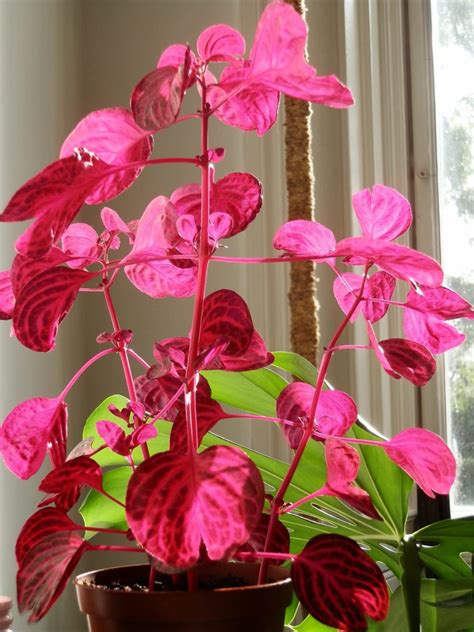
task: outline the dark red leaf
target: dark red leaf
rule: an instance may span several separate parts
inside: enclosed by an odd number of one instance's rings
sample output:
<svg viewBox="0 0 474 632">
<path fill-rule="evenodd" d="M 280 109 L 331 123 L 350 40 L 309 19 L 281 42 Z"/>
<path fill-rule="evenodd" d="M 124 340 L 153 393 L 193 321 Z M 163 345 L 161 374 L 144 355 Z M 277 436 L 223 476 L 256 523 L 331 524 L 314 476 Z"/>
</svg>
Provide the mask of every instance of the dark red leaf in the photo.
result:
<svg viewBox="0 0 474 632">
<path fill-rule="evenodd" d="M 8 320 L 12 318 L 15 301 L 15 296 L 13 290 L 10 270 L 0 272 L 0 320 Z"/>
<path fill-rule="evenodd" d="M 142 463 L 132 476 L 127 490 L 126 511 L 128 522 L 137 540 L 149 554 L 171 567 L 188 568 L 194 565 L 200 557 L 201 544 L 205 547 L 210 560 L 226 559 L 237 546 L 246 542 L 254 530 L 260 518 L 264 497 L 263 481 L 257 468 L 244 452 L 237 448 L 224 446 L 213 446 L 198 454 L 183 455 L 172 452 L 158 453 Z"/>
<path fill-rule="evenodd" d="M 248 541 L 243 545 L 238 548 L 234 554 L 235 558 L 239 557 L 238 553 L 247 553 L 260 552 L 264 551 L 268 528 L 270 520 L 270 514 L 262 513 L 260 520 Z M 271 540 L 269 544 L 268 550 L 273 553 L 288 553 L 290 549 L 290 535 L 288 530 L 284 524 L 277 519 L 273 531 Z M 273 560 L 271 564 L 278 565 L 283 564 L 286 560 Z"/>
<path fill-rule="evenodd" d="M 378 342 L 392 370 L 412 383 L 417 386 L 423 386 L 429 381 L 436 371 L 436 361 L 431 352 L 423 345 L 410 340 L 393 338 Z"/>
<path fill-rule="evenodd" d="M 26 522 L 23 526 L 16 541 L 15 553 L 18 564 L 22 564 L 23 560 L 29 551 L 31 549 L 44 538 L 52 534 L 77 529 L 78 527 L 65 513 L 55 508 L 44 508 L 34 513 Z"/>
<path fill-rule="evenodd" d="M 67 409 L 65 403 L 57 398 L 52 399 L 44 398 L 33 398 L 25 401 L 15 407 L 5 419 L 0 429 L 0 452 L 7 467 L 17 476 L 22 479 L 28 479 L 40 468 L 46 455 L 48 445 L 56 428 L 66 424 Z"/>
<path fill-rule="evenodd" d="M 28 621 L 33 622 L 40 620 L 48 611 L 63 591 L 72 573 L 87 547 L 87 543 L 83 538 L 72 532 L 60 532 L 50 534 L 44 537 L 33 546 L 23 558 L 17 574 L 17 584 L 18 604 L 20 612 L 32 611 Z"/>
<path fill-rule="evenodd" d="M 146 376 L 139 376 L 135 381 L 138 399 L 152 415 L 158 415 L 167 404 L 182 384 L 182 380 L 174 375 L 168 374 L 158 378 L 149 380 Z M 170 421 L 174 421 L 183 408 L 184 404 L 180 398 L 167 412 L 164 418 Z"/>
<path fill-rule="evenodd" d="M 54 502 L 58 508 L 64 511 L 68 511 L 77 501 L 79 497 L 81 487 L 86 486 L 98 490 L 102 490 L 102 474 L 100 466 L 88 456 L 79 456 L 79 457 L 69 460 L 52 471 L 44 477 L 39 486 L 39 490 L 45 493 L 52 495 L 42 502 L 41 506 Z"/>
<path fill-rule="evenodd" d="M 202 348 L 209 348 L 220 342 L 226 343 L 225 354 L 234 356 L 246 352 L 252 340 L 254 329 L 250 313 L 246 303 L 237 293 L 231 290 L 223 289 L 215 292 L 207 296 L 204 301 L 202 320 L 202 327 L 200 340 Z"/>
<path fill-rule="evenodd" d="M 15 296 L 17 299 L 23 288 L 38 274 L 49 268 L 54 268 L 60 264 L 66 262 L 68 258 L 59 248 L 53 247 L 50 251 L 38 259 L 32 259 L 18 253 L 13 260 L 11 272 L 12 285 Z"/>
<path fill-rule="evenodd" d="M 379 622 L 386 617 L 389 606 L 389 594 L 383 574 L 374 561 L 351 539 L 338 535 L 318 535 L 310 540 L 294 561 L 291 572 L 295 591 L 302 604 L 312 616 L 325 624 L 346 632 L 360 632 L 368 629 L 366 615 Z"/>
<path fill-rule="evenodd" d="M 238 356 L 228 355 L 224 352 L 219 354 L 213 361 L 206 365 L 206 369 L 221 369 L 229 371 L 244 371 L 253 370 L 267 366 L 274 361 L 274 357 L 267 349 L 264 341 L 258 332 L 254 331 L 251 341 L 247 350 Z"/>
<path fill-rule="evenodd" d="M 36 275 L 22 290 L 17 299 L 13 321 L 15 334 L 19 341 L 27 347 L 35 351 L 47 352 L 54 348 L 57 331 L 60 323 L 71 309 L 80 287 L 87 281 L 93 278 L 97 274 L 79 270 L 75 270 L 63 267 L 48 269 Z"/>
<path fill-rule="evenodd" d="M 427 313 L 442 320 L 447 320 L 465 317 L 472 318 L 473 312 L 473 308 L 471 304 L 454 291 L 444 287 L 431 288 L 427 287 L 420 287 L 418 291 L 412 290 L 408 293 L 406 300 L 406 306 L 419 311 Z"/>
</svg>

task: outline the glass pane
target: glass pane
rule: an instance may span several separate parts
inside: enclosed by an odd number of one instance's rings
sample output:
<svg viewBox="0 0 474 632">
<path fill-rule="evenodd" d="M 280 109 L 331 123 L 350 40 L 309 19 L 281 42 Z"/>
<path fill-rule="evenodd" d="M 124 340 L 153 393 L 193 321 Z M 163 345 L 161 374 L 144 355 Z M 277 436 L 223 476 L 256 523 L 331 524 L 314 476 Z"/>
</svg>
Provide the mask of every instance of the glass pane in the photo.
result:
<svg viewBox="0 0 474 632">
<path fill-rule="evenodd" d="M 440 209 L 441 221 L 441 247 L 443 267 L 446 273 L 446 285 L 474 302 L 474 109 L 474 0 L 432 0 L 433 39 Z M 448 437 L 459 466 L 457 482 L 451 496 L 452 514 L 456 516 L 474 512 L 474 320 L 455 324 L 468 337 L 464 345 L 446 353 L 446 376 Z"/>
</svg>

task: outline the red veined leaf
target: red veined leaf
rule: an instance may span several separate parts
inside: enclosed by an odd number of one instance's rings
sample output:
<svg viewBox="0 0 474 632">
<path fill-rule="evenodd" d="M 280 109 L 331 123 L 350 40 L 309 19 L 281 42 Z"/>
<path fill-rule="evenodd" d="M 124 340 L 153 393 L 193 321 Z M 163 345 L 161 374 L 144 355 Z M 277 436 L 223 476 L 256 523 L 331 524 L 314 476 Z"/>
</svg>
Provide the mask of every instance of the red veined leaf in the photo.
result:
<svg viewBox="0 0 474 632">
<path fill-rule="evenodd" d="M 298 255 L 308 255 L 323 256 L 329 254 L 336 247 L 336 241 L 333 232 L 318 222 L 305 220 L 293 220 L 280 227 L 273 238 L 273 247 L 278 250 L 283 250 L 291 254 Z M 328 258 L 324 261 L 333 265 L 335 264 L 335 258 Z"/>
<path fill-rule="evenodd" d="M 386 617 L 389 606 L 389 594 L 383 574 L 374 561 L 352 540 L 344 536 L 333 534 L 324 534 L 312 538 L 294 561 L 291 571 L 295 591 L 302 604 L 314 618 L 325 624 L 347 632 L 360 632 L 368 629 L 366 615 L 379 622 Z"/>
<path fill-rule="evenodd" d="M 226 559 L 237 546 L 246 542 L 254 530 L 260 518 L 264 497 L 263 481 L 257 468 L 244 452 L 237 448 L 224 446 L 213 446 L 198 454 L 183 455 L 170 452 L 156 454 L 139 465 L 130 480 L 126 500 L 126 512 L 129 525 L 138 542 L 152 555 L 167 565 L 180 568 L 189 568 L 198 561 L 203 543 L 211 560 Z"/>
<path fill-rule="evenodd" d="M 37 511 L 29 518 L 23 526 L 17 538 L 15 552 L 17 562 L 20 565 L 27 554 L 33 547 L 45 537 L 58 532 L 70 531 L 79 528 L 65 513 L 55 508 L 45 508 Z"/>
<path fill-rule="evenodd" d="M 256 131 L 257 135 L 261 137 L 273 126 L 276 120 L 280 101 L 280 93 L 276 90 L 263 84 L 253 83 L 251 79 L 251 69 L 249 61 L 231 63 L 222 71 L 218 84 L 209 86 L 208 91 L 209 102 L 217 118 L 225 124 L 247 131 Z"/>
<path fill-rule="evenodd" d="M 436 354 L 442 353 L 463 343 L 466 338 L 466 336 L 451 325 L 430 315 L 430 313 L 422 313 L 409 309 L 403 309 L 403 330 L 406 337 L 419 343 L 428 349 L 431 353 Z"/>
<path fill-rule="evenodd" d="M 432 288 L 428 287 L 419 287 L 418 291 L 412 290 L 408 293 L 405 304 L 406 306 L 419 311 L 429 313 L 429 315 L 442 320 L 449 320 L 464 317 L 473 318 L 473 308 L 470 303 L 455 292 L 447 288 L 443 287 Z"/>
<path fill-rule="evenodd" d="M 93 261 L 88 257 L 98 257 L 100 251 L 98 245 L 98 241 L 99 237 L 94 228 L 87 224 L 83 223 L 72 223 L 64 233 L 62 237 L 62 246 L 65 254 L 75 257 L 84 257 L 84 259 L 76 258 L 68 261 L 68 266 L 72 268 L 85 268 Z"/>
<path fill-rule="evenodd" d="M 13 290 L 11 278 L 11 270 L 7 270 L 0 272 L 0 320 L 8 320 L 12 318 L 15 304 L 15 296 Z"/>
<path fill-rule="evenodd" d="M 40 468 L 46 455 L 48 443 L 56 426 L 65 424 L 67 413 L 66 404 L 57 398 L 33 398 L 25 401 L 16 406 L 6 417 L 0 429 L 0 452 L 7 467 L 18 477 L 22 479 L 28 479 Z"/>
<path fill-rule="evenodd" d="M 429 381 L 436 371 L 436 361 L 431 352 L 423 345 L 411 340 L 393 338 L 378 342 L 392 370 L 412 383 L 417 386 L 423 386 Z"/>
<path fill-rule="evenodd" d="M 226 343 L 225 354 L 234 356 L 245 352 L 251 343 L 254 331 L 253 322 L 247 304 L 235 291 L 223 289 L 212 293 L 204 299 L 200 342 L 202 348 L 209 348 L 219 342 Z"/>
<path fill-rule="evenodd" d="M 25 346 L 35 351 L 47 352 L 54 348 L 57 331 L 60 323 L 71 309 L 80 287 L 87 281 L 93 278 L 97 274 L 79 270 L 75 270 L 63 267 L 48 269 L 36 275 L 22 290 L 17 299 L 13 321 L 16 338 Z"/>
<path fill-rule="evenodd" d="M 136 125 L 131 112 L 125 109 L 117 107 L 94 111 L 82 119 L 66 139 L 61 149 L 60 156 L 64 158 L 71 155 L 77 147 L 84 147 L 95 154 L 108 165 L 125 166 L 133 162 L 147 160 L 153 150 L 153 137 Z M 142 172 L 143 166 L 113 173 L 102 180 L 88 195 L 86 202 L 90 204 L 97 204 L 116 197 L 130 186 Z"/>
<path fill-rule="evenodd" d="M 383 302 L 379 302 L 375 299 L 381 299 L 385 301 L 391 300 L 396 284 L 396 278 L 385 272 L 381 271 L 374 274 L 366 280 L 363 295 L 364 299 L 356 309 L 351 318 L 351 322 L 354 322 L 361 310 L 369 322 L 375 323 L 382 318 L 388 310 L 389 304 Z M 356 297 L 360 292 L 363 280 L 361 275 L 350 273 L 345 273 L 336 278 L 333 285 L 333 291 L 336 299 L 343 312 L 347 314 L 351 309 Z"/>
<path fill-rule="evenodd" d="M 128 238 L 129 244 L 133 244 L 135 233 L 131 226 L 124 222 L 116 211 L 108 207 L 104 207 L 101 211 L 101 220 L 107 232 L 113 237 L 109 247 L 112 249 L 118 249 L 120 246 L 120 241 L 119 234 L 125 234 Z"/>
<path fill-rule="evenodd" d="M 44 255 L 38 259 L 34 259 L 18 254 L 14 257 L 11 270 L 11 277 L 13 290 L 16 297 L 18 297 L 25 286 L 38 274 L 49 268 L 54 268 L 60 264 L 66 262 L 68 258 L 59 248 L 53 247 Z"/>
<path fill-rule="evenodd" d="M 404 196 L 394 189 L 383 185 L 374 185 L 355 194 L 352 199 L 354 211 L 359 221 L 364 236 L 373 239 L 393 240 L 408 230 L 412 222 L 412 213 L 410 204 Z"/>
<path fill-rule="evenodd" d="M 229 231 L 220 237 L 231 237 L 241 232 L 254 220 L 262 205 L 262 189 L 261 184 L 252 174 L 236 172 L 227 175 L 222 179 L 211 185 L 211 215 L 218 212 L 228 215 L 232 221 Z M 197 184 L 189 184 L 175 190 L 171 195 L 170 200 L 174 206 L 179 216 L 192 215 L 198 226 L 200 221 L 201 195 L 201 187 Z"/>
<path fill-rule="evenodd" d="M 130 446 L 132 449 L 147 442 L 148 441 L 156 437 L 158 433 L 157 429 L 154 425 L 148 424 L 142 424 L 133 431 L 130 436 Z"/>
<path fill-rule="evenodd" d="M 206 369 L 222 369 L 228 371 L 244 371 L 253 370 L 267 366 L 274 361 L 274 357 L 267 349 L 264 341 L 258 332 L 254 330 L 249 346 L 246 351 L 241 354 L 236 356 L 232 355 L 227 355 L 225 351 L 217 356 L 208 364 L 206 364 Z"/>
<path fill-rule="evenodd" d="M 87 548 L 87 543 L 83 538 L 72 532 L 59 532 L 46 535 L 32 547 L 24 557 L 17 573 L 17 584 L 18 604 L 20 612 L 32 611 L 28 621 L 33 622 L 40 620 L 48 611 L 63 591 L 71 575 L 80 559 Z"/>
<path fill-rule="evenodd" d="M 235 551 L 234 557 L 238 559 L 240 553 L 247 553 L 260 552 L 264 551 L 265 545 L 270 519 L 270 515 L 266 513 L 262 513 L 259 521 L 249 540 Z M 277 519 L 272 533 L 272 537 L 268 549 L 271 553 L 288 553 L 290 549 L 290 535 L 288 529 L 281 521 Z M 271 564 L 278 565 L 283 564 L 286 560 L 273 560 Z"/>
<path fill-rule="evenodd" d="M 383 448 L 388 456 L 411 477 L 428 496 L 433 497 L 437 494 L 448 494 L 455 479 L 456 473 L 456 461 L 451 451 L 444 441 L 433 432 L 420 428 L 408 428 L 383 444 Z"/>
<path fill-rule="evenodd" d="M 333 438 L 327 438 L 325 442 L 325 457 L 327 469 L 327 481 L 322 491 L 323 494 L 332 495 L 337 497 L 341 500 L 362 513 L 374 519 L 381 519 L 371 500 L 369 494 L 364 490 L 354 484 L 356 478 L 360 467 L 360 458 L 358 453 L 354 448 L 340 440 Z"/>
<path fill-rule="evenodd" d="M 59 494 L 73 488 L 86 486 L 98 490 L 102 490 L 102 472 L 100 466 L 92 459 L 88 456 L 79 456 L 79 457 L 69 460 L 46 475 L 40 483 L 39 490 L 48 494 Z"/>
<path fill-rule="evenodd" d="M 196 401 L 198 428 L 198 447 L 202 439 L 220 420 L 229 417 L 229 416 L 216 401 L 211 398 L 211 389 L 206 379 L 200 375 L 197 388 Z M 187 437 L 186 415 L 184 405 L 184 395 L 180 400 L 183 405 L 177 417 L 174 421 L 170 437 L 170 451 L 186 453 L 188 448 Z"/>
<path fill-rule="evenodd" d="M 334 251 L 334 257 L 344 257 L 345 262 L 354 265 L 364 265 L 368 262 L 373 263 L 394 277 L 410 282 L 415 282 L 419 284 L 431 287 L 438 287 L 443 282 L 443 272 L 439 264 L 432 258 L 420 252 L 402 245 L 381 240 L 377 240 L 364 237 L 351 237 L 338 242 Z"/>
<path fill-rule="evenodd" d="M 159 378 L 153 379 L 148 379 L 147 376 L 140 376 L 135 381 L 137 396 L 140 401 L 152 415 L 158 415 L 167 404 L 182 384 L 182 380 L 175 375 L 167 374 Z M 182 409 L 183 405 L 182 401 L 178 400 L 167 412 L 164 418 L 170 421 L 174 421 Z"/>
<path fill-rule="evenodd" d="M 162 68 L 172 66 L 176 68 L 180 66 L 186 67 L 188 70 L 183 88 L 188 89 L 196 82 L 196 70 L 197 62 L 194 54 L 187 45 L 181 44 L 173 44 L 164 50 L 157 63 L 157 68 Z"/>
<path fill-rule="evenodd" d="M 245 54 L 245 40 L 238 30 L 224 24 L 216 24 L 205 29 L 199 36 L 197 42 L 197 50 L 201 60 L 209 62 L 216 62 L 231 61 Z"/>
<path fill-rule="evenodd" d="M 125 456 L 129 453 L 130 447 L 125 433 L 121 427 L 113 422 L 105 421 L 98 421 L 96 424 L 97 432 L 111 450 Z"/>
<path fill-rule="evenodd" d="M 306 421 L 310 411 L 315 391 L 314 386 L 301 382 L 295 382 L 285 387 L 277 399 L 277 414 L 279 418 L 291 421 L 296 425 L 284 424 L 283 431 L 291 448 L 296 450 L 302 438 Z M 342 391 L 334 390 L 330 391 L 321 391 L 316 410 L 316 418 L 314 424 L 314 431 L 336 436 L 344 435 L 357 418 L 357 407 L 351 397 Z"/>
</svg>

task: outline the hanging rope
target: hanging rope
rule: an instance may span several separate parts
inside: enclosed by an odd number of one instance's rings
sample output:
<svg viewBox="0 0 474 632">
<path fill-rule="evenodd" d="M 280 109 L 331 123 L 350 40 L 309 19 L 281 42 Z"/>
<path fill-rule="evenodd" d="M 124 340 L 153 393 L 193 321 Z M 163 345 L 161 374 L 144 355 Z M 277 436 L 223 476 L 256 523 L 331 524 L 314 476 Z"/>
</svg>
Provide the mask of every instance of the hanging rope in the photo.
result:
<svg viewBox="0 0 474 632">
<path fill-rule="evenodd" d="M 286 128 L 285 139 L 286 174 L 289 220 L 302 219 L 313 220 L 315 203 L 313 191 L 314 183 L 314 174 L 312 156 L 311 116 L 312 112 L 311 105 L 307 102 L 289 97 L 285 97 L 285 124 Z M 300 262 L 291 264 L 289 297 L 290 305 L 290 337 L 292 349 L 312 362 L 316 363 L 316 358 L 319 333 L 317 310 L 315 264 L 311 262 Z M 305 0 L 285 0 L 291 5 L 305 18 L 306 9 Z"/>
</svg>

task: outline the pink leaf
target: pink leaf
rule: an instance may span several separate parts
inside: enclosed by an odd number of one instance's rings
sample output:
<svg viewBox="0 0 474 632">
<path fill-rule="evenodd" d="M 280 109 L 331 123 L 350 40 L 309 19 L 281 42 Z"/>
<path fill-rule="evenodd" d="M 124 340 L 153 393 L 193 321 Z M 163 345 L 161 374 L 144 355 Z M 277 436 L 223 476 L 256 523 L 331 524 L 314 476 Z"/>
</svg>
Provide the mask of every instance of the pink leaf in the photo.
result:
<svg viewBox="0 0 474 632">
<path fill-rule="evenodd" d="M 433 497 L 437 494 L 448 494 L 455 479 L 456 473 L 456 462 L 450 449 L 440 437 L 433 432 L 420 428 L 410 428 L 401 432 L 383 445 L 384 450 L 391 459 L 409 475 L 428 496 Z"/>
<path fill-rule="evenodd" d="M 247 371 L 262 368 L 271 364 L 274 360 L 274 356 L 268 352 L 264 341 L 258 332 L 254 331 L 249 345 L 245 352 L 236 356 L 232 355 L 228 355 L 225 351 L 221 353 L 212 361 L 206 365 L 206 369 L 222 369 L 228 371 Z"/>
<path fill-rule="evenodd" d="M 233 557 L 238 558 L 240 553 L 264 552 L 266 540 L 270 519 L 270 515 L 266 513 L 262 513 L 261 517 L 249 540 L 238 548 Z M 272 537 L 268 546 L 268 550 L 273 553 L 288 553 L 290 549 L 290 533 L 284 524 L 277 519 L 272 533 Z M 278 565 L 283 564 L 285 560 L 273 560 L 271 564 Z"/>
<path fill-rule="evenodd" d="M 342 311 L 346 314 L 351 310 L 362 285 L 363 280 L 363 276 L 353 273 L 344 273 L 335 278 L 333 285 L 333 292 L 337 302 Z M 363 302 L 361 302 L 352 315 L 350 321 L 354 323 L 363 307 Z M 366 295 L 366 291 L 364 290 L 364 296 Z"/>
<path fill-rule="evenodd" d="M 130 436 L 130 446 L 132 449 L 140 445 L 144 444 L 148 441 L 154 438 L 159 434 L 156 427 L 150 424 L 143 424 L 134 430 Z"/>
<path fill-rule="evenodd" d="M 235 29 L 229 26 L 222 24 L 218 24 L 206 28 L 199 36 L 197 42 L 197 51 L 202 61 L 213 62 L 231 61 L 236 58 L 244 56 L 245 50 L 245 41 L 242 35 Z"/>
<path fill-rule="evenodd" d="M 111 450 L 125 456 L 129 453 L 130 447 L 125 433 L 121 427 L 113 422 L 105 421 L 98 421 L 96 424 L 97 432 Z"/>
<path fill-rule="evenodd" d="M 392 370 L 412 383 L 417 386 L 423 386 L 429 381 L 436 371 L 436 360 L 427 348 L 415 341 L 393 338 L 378 342 Z"/>
<path fill-rule="evenodd" d="M 339 630 L 349 632 L 368 630 L 366 615 L 380 622 L 387 614 L 389 606 L 389 594 L 383 574 L 374 561 L 352 540 L 343 535 L 317 535 L 309 541 L 293 563 L 291 573 L 296 594 L 303 605 L 313 617 L 327 625 L 335 627 Z"/>
<path fill-rule="evenodd" d="M 436 354 L 442 353 L 463 343 L 466 338 L 466 336 L 455 328 L 455 327 L 432 316 L 428 313 L 422 313 L 409 309 L 403 309 L 403 329 L 406 337 L 419 343 L 425 346 L 431 353 Z"/>
<path fill-rule="evenodd" d="M 356 193 L 352 199 L 354 209 L 365 237 L 374 239 L 393 240 L 408 230 L 412 222 L 412 213 L 410 204 L 406 198 L 394 189 L 383 185 L 374 185 L 372 189 L 368 188 Z"/>
<path fill-rule="evenodd" d="M 17 562 L 20 565 L 29 551 L 39 542 L 45 537 L 55 533 L 74 530 L 78 526 L 63 512 L 55 508 L 44 508 L 34 513 L 26 522 L 23 526 L 17 538 L 15 552 Z"/>
<path fill-rule="evenodd" d="M 328 390 L 321 392 L 316 411 L 316 430 L 322 433 L 337 436 L 343 436 L 357 419 L 358 411 L 354 400 L 344 392 L 337 390 Z"/>
<path fill-rule="evenodd" d="M 454 291 L 444 287 L 431 288 L 427 287 L 422 287 L 417 291 L 411 290 L 407 296 L 405 305 L 411 308 L 428 314 L 439 319 L 446 320 L 454 319 L 464 317 L 472 318 L 473 314 L 473 308 L 471 304 Z"/>
<path fill-rule="evenodd" d="M 200 557 L 200 548 L 203 543 L 211 560 L 226 559 L 236 547 L 248 540 L 259 521 L 263 505 L 264 489 L 260 473 L 254 464 L 240 449 L 224 446 L 213 446 L 198 454 L 182 455 L 170 452 L 160 453 L 143 462 L 132 476 L 127 490 L 126 511 L 128 522 L 137 540 L 149 553 L 167 565 L 180 568 L 188 568 L 194 565 Z"/>
<path fill-rule="evenodd" d="M 222 72 L 219 80 L 219 84 L 210 86 L 208 92 L 209 103 L 215 112 L 215 116 L 224 123 L 245 131 L 256 131 L 258 136 L 263 136 L 273 125 L 276 121 L 280 99 L 280 92 L 263 84 L 252 83 L 250 62 L 239 62 L 228 65 Z"/>
<path fill-rule="evenodd" d="M 394 277 L 410 282 L 414 282 L 431 287 L 438 287 L 443 281 L 443 271 L 437 262 L 429 256 L 407 247 L 394 243 L 362 237 L 351 237 L 338 242 L 333 256 L 344 257 L 347 263 L 354 265 L 363 265 L 367 262 L 373 263 Z"/>
<path fill-rule="evenodd" d="M 153 138 L 136 124 L 131 113 L 123 108 L 108 108 L 93 112 L 80 121 L 75 128 L 66 139 L 61 149 L 60 156 L 64 158 L 71 155 L 77 147 L 84 147 L 95 154 L 108 165 L 121 166 L 137 161 L 144 161 L 149 157 L 153 148 Z M 90 204 L 96 204 L 114 198 L 125 190 L 134 182 L 141 172 L 143 167 L 138 167 L 117 172 L 107 177 L 89 193 L 86 202 Z"/>
<path fill-rule="evenodd" d="M 6 417 L 0 429 L 0 450 L 6 466 L 17 476 L 22 479 L 27 479 L 37 472 L 43 463 L 51 436 L 55 426 L 66 419 L 67 411 L 65 403 L 57 398 L 33 398 L 25 401 L 15 407 Z"/>
<path fill-rule="evenodd" d="M 327 482 L 324 488 L 324 493 L 335 496 L 358 511 L 372 518 L 380 520 L 380 516 L 375 508 L 369 495 L 367 492 L 354 484 L 356 478 L 360 467 L 360 458 L 358 453 L 354 448 L 340 440 L 333 438 L 328 438 L 325 442 L 325 457 L 327 468 Z"/>
<path fill-rule="evenodd" d="M 145 376 L 138 377 L 135 381 L 138 399 L 143 403 L 146 408 L 151 414 L 156 415 L 165 407 L 182 384 L 182 380 L 174 375 L 168 374 L 156 379 L 149 379 Z M 173 422 L 182 409 L 182 403 L 178 400 L 168 411 L 164 418 Z"/>
<path fill-rule="evenodd" d="M 49 252 L 38 259 L 31 259 L 20 254 L 16 255 L 12 264 L 11 277 L 14 294 L 17 298 L 25 286 L 38 274 L 50 268 L 54 268 L 60 264 L 66 262 L 68 258 L 60 249 L 53 247 Z"/>
<path fill-rule="evenodd" d="M 15 296 L 13 290 L 11 278 L 11 270 L 7 270 L 0 273 L 0 320 L 8 320 L 12 318 L 15 304 Z"/>
<path fill-rule="evenodd" d="M 36 275 L 22 290 L 18 297 L 13 320 L 13 324 L 16 336 L 21 343 L 32 350 L 46 352 L 54 348 L 58 326 L 70 310 L 81 286 L 87 281 L 94 277 L 96 273 L 90 273 L 83 271 L 61 267 L 46 270 Z"/>
<path fill-rule="evenodd" d="M 323 256 L 329 254 L 336 247 L 336 241 L 332 231 L 315 221 L 301 220 L 293 220 L 285 224 L 279 228 L 273 239 L 273 247 L 278 250 L 283 250 L 291 254 L 298 255 L 306 255 Z M 336 259 L 330 258 L 326 258 L 327 263 L 334 265 Z"/>
<path fill-rule="evenodd" d="M 129 226 L 124 222 L 116 211 L 108 207 L 104 207 L 101 212 L 101 219 L 105 228 L 111 233 L 122 233 L 130 235 L 131 233 Z"/>
<path fill-rule="evenodd" d="M 366 280 L 363 295 L 364 299 L 356 309 L 351 318 L 351 322 L 354 322 L 361 310 L 369 322 L 375 323 L 382 318 L 388 310 L 389 304 L 384 302 L 379 302 L 375 299 L 382 299 L 382 301 L 389 301 L 392 297 L 396 283 L 396 279 L 387 273 L 382 271 L 377 272 Z M 333 291 L 337 301 L 343 312 L 347 314 L 350 310 L 357 296 L 360 292 L 363 280 L 362 276 L 351 273 L 344 273 L 335 279 L 333 286 Z"/>
<path fill-rule="evenodd" d="M 33 546 L 24 557 L 18 571 L 17 578 L 17 585 L 18 603 L 20 612 L 32 611 L 28 621 L 33 622 L 40 620 L 48 611 L 58 598 L 66 586 L 72 573 L 87 547 L 86 541 L 81 537 L 71 532 L 60 532 L 50 534 L 44 537 Z"/>
<path fill-rule="evenodd" d="M 239 355 L 247 350 L 252 340 L 254 329 L 250 313 L 247 304 L 237 293 L 231 290 L 223 289 L 212 293 L 205 298 L 203 306 L 201 335 L 200 342 L 202 347 L 209 348 L 219 342 L 225 343 L 225 354 L 233 356 Z"/>
<path fill-rule="evenodd" d="M 186 45 L 182 44 L 173 44 L 164 50 L 159 59 L 157 63 L 157 68 L 162 68 L 168 66 L 172 66 L 177 67 L 184 64 L 188 50 L 191 57 L 191 62 L 194 64 L 196 60 L 193 54 Z"/>
<path fill-rule="evenodd" d="M 131 107 L 135 121 L 143 129 L 153 133 L 173 124 L 178 116 L 184 94 L 183 83 L 186 79 L 184 67 L 165 66 L 157 68 L 145 76 L 134 89 L 131 98 Z"/>
<path fill-rule="evenodd" d="M 51 495 L 39 505 L 42 506 L 54 502 L 58 509 L 67 512 L 77 501 L 79 497 L 81 487 L 87 486 L 97 490 L 102 490 L 102 474 L 100 466 L 88 456 L 80 456 L 67 461 L 53 470 L 43 478 L 39 487 L 40 491 Z"/>
<path fill-rule="evenodd" d="M 68 255 L 76 257 L 84 256 L 84 259 L 73 259 L 67 262 L 70 268 L 86 268 L 92 261 L 89 257 L 96 257 L 99 255 L 98 240 L 99 238 L 97 233 L 90 225 L 83 223 L 72 223 L 62 236 L 62 244 L 64 252 Z"/>
</svg>

